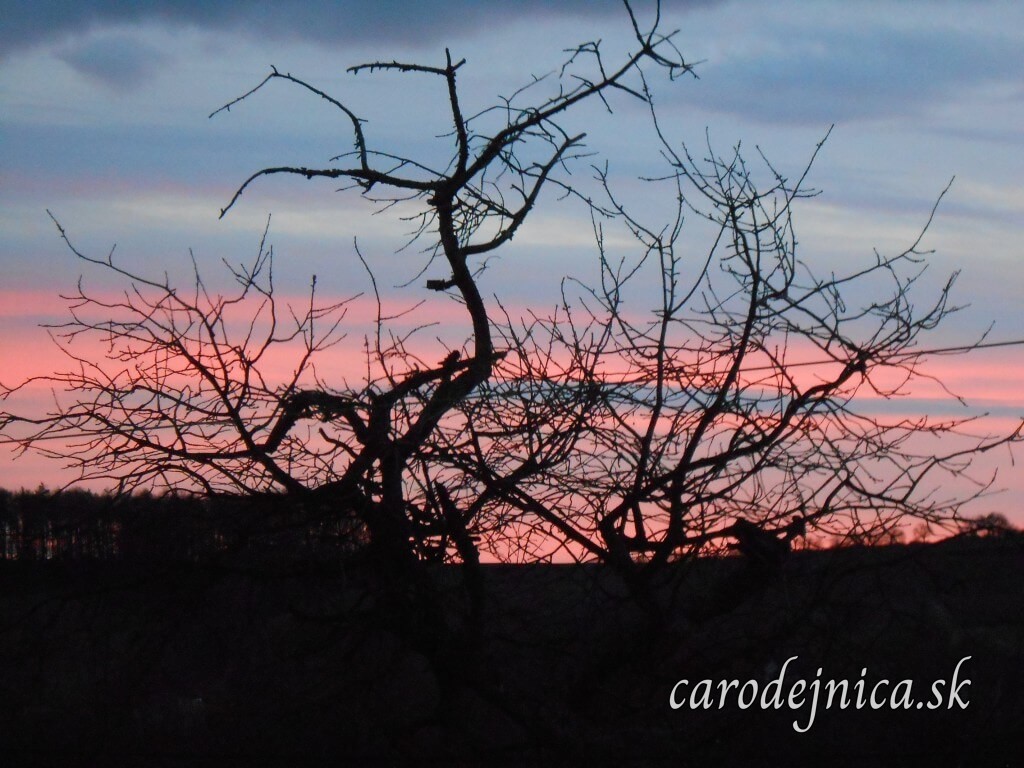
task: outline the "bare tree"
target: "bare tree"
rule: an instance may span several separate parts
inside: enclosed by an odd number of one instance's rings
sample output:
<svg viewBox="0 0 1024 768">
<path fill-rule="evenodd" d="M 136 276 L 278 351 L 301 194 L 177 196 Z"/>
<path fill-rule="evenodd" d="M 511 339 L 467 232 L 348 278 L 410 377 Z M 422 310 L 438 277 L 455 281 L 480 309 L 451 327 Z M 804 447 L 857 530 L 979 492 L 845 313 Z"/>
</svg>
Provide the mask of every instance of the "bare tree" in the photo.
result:
<svg viewBox="0 0 1024 768">
<path fill-rule="evenodd" d="M 641 593 L 667 562 L 734 547 L 771 570 L 808 527 L 838 537 L 875 537 L 912 519 L 956 531 L 964 505 L 985 495 L 995 478 L 970 471 L 974 456 L 1021 440 L 1021 427 L 1002 435 L 984 435 L 973 418 L 885 417 L 870 406 L 906 394 L 917 381 L 932 380 L 926 359 L 939 354 L 967 354 L 979 344 L 937 349 L 931 333 L 957 309 L 950 299 L 955 273 L 925 301 L 918 283 L 926 267 L 922 241 L 935 209 L 917 239 L 896 255 L 878 254 L 843 273 L 820 274 L 799 254 L 793 219 L 796 202 L 817 192 L 804 188 L 809 166 L 792 182 L 762 157 L 761 184 L 738 149 L 723 158 L 708 146 L 706 161 L 662 142 L 671 172 L 658 181 L 677 209 L 668 224 L 647 224 L 620 204 L 601 170 L 608 200 L 592 209 L 601 256 L 599 285 L 566 281 L 561 305 L 549 316 L 504 320 L 499 329 L 508 354 L 492 380 L 461 405 L 464 419 L 429 459 L 457 472 L 461 498 L 479 508 L 477 529 L 492 554 L 503 557 L 594 559 L 611 564 Z M 697 259 L 680 246 L 687 216 L 712 224 L 710 247 Z M 612 224 L 625 227 L 638 246 L 635 254 L 614 260 L 604 247 L 604 229 Z M 639 299 L 651 310 L 646 314 L 633 309 Z"/>
<path fill-rule="evenodd" d="M 343 179 L 378 209 L 413 210 L 414 239 L 428 254 L 426 289 L 456 297 L 464 309 L 467 327 L 463 343 L 428 361 L 410 353 L 403 337 L 384 333 L 385 313 L 378 311 L 378 333 L 367 344 L 367 375 L 359 386 L 317 379 L 314 359 L 338 338 L 346 304 L 318 305 L 313 285 L 308 306 L 292 311 L 275 299 L 269 253 L 263 245 L 253 267 L 232 269 L 240 289 L 229 299 L 207 290 L 197 268 L 191 292 L 129 272 L 111 258 L 95 259 L 75 250 L 82 260 L 113 271 L 130 283 L 122 300 L 110 302 L 83 289 L 72 298 L 73 318 L 62 330 L 66 339 L 97 334 L 111 343 L 106 361 L 73 358 L 74 370 L 43 379 L 66 392 L 47 415 L 0 414 L 3 442 L 71 462 L 83 479 L 112 478 L 125 490 L 151 485 L 211 492 L 284 493 L 292 501 L 342 520 L 357 520 L 368 541 L 364 554 L 371 573 L 375 616 L 432 664 L 441 692 L 440 713 L 456 711 L 448 700 L 469 686 L 502 708 L 513 707 L 480 677 L 474 658 L 484 594 L 475 532 L 484 503 L 466 499 L 441 462 L 432 462 L 440 435 L 464 420 L 459 406 L 494 375 L 495 368 L 510 351 L 495 344 L 493 317 L 478 282 L 487 257 L 517 235 L 547 185 L 569 192 L 568 165 L 583 152 L 584 134 L 567 132 L 558 121 L 585 102 L 601 101 L 610 108 L 612 97 L 645 100 L 642 66 L 678 77 L 692 71 L 656 19 L 645 31 L 627 3 L 636 51 L 610 66 L 598 41 L 583 44 L 571 52 L 561 71 L 535 81 L 490 109 L 466 115 L 456 79 L 463 64 L 447 53 L 440 67 L 384 60 L 350 68 L 353 75 L 390 71 L 436 82 L 451 123 L 450 156 L 442 168 L 373 148 L 360 118 L 347 105 L 306 81 L 274 69 L 259 85 L 213 114 L 225 111 L 279 80 L 327 101 L 351 126 L 354 149 L 327 167 L 281 166 L 261 169 L 243 182 L 222 212 L 225 216 L 254 181 L 281 173 L 312 179 Z M 430 563 L 440 557 L 461 561 L 464 589 L 453 606 Z M 261 365 L 274 349 L 291 344 L 299 351 L 288 381 L 271 381 Z M 537 733 L 547 732 L 535 713 L 521 708 L 509 713 Z M 18 387 L 3 390 L 6 400 Z"/>
<path fill-rule="evenodd" d="M 805 195 L 806 169 L 792 182 L 765 160 L 759 180 L 739 151 L 698 161 L 663 137 L 643 68 L 678 77 L 692 71 L 656 18 L 646 31 L 627 2 L 636 50 L 611 67 L 597 41 L 576 47 L 558 74 L 535 81 L 491 109 L 466 116 L 456 77 L 464 64 L 447 53 L 440 67 L 383 60 L 350 68 L 353 75 L 387 71 L 437 82 L 450 124 L 450 155 L 443 169 L 372 147 L 362 120 L 346 104 L 300 78 L 274 69 L 257 86 L 213 114 L 227 111 L 279 80 L 323 99 L 351 125 L 354 149 L 327 167 L 279 166 L 260 169 L 241 184 L 222 213 L 223 217 L 256 180 L 275 175 L 344 180 L 377 208 L 412 210 L 413 238 L 428 254 L 426 289 L 455 296 L 465 311 L 465 340 L 429 361 L 412 353 L 403 337 L 386 335 L 383 312 L 368 348 L 367 375 L 358 386 L 318 378 L 314 359 L 339 339 L 347 303 L 318 305 L 314 281 L 307 305 L 294 311 L 275 300 L 270 253 L 264 242 L 252 267 L 231 269 L 239 290 L 230 298 L 208 293 L 197 269 L 190 294 L 74 250 L 81 259 L 117 273 L 132 285 L 116 303 L 78 288 L 64 339 L 96 333 L 111 342 L 105 363 L 72 356 L 75 370 L 45 380 L 72 393 L 45 416 L 1 415 L 4 440 L 76 465 L 82 479 L 113 478 L 125 491 L 152 485 L 203 492 L 285 493 L 302 503 L 360 523 L 378 560 L 398 583 L 437 558 L 465 563 L 476 609 L 480 608 L 480 554 L 511 560 L 545 559 L 560 552 L 613 564 L 636 588 L 667 562 L 735 542 L 748 550 L 755 546 L 750 524 L 786 545 L 806 524 L 830 532 L 858 532 L 891 526 L 907 515 L 932 523 L 955 519 L 963 502 L 929 483 L 936 474 L 965 471 L 972 456 L 1021 436 L 981 437 L 940 454 L 924 438 L 954 437 L 968 430 L 968 420 L 883 419 L 855 406 L 859 394 L 894 397 L 925 372 L 923 339 L 951 313 L 952 277 L 923 310 L 913 296 L 923 254 L 920 238 L 895 256 L 881 256 L 844 274 L 821 276 L 797 252 L 793 206 Z M 484 298 L 480 282 L 485 259 L 516 236 L 548 185 L 584 203 L 592 216 L 600 257 L 599 284 L 565 281 L 563 305 L 552 315 L 517 318 Z M 588 195 L 568 175 L 570 163 L 582 155 L 584 136 L 561 128 L 559 120 L 585 101 L 609 102 L 614 94 L 650 105 L 653 128 L 669 167 L 658 181 L 677 208 L 667 224 L 645 222 L 618 199 L 603 168 L 596 173 L 605 198 Z M 684 256 L 678 242 L 688 217 L 709 223 L 713 241 L 700 260 Z M 284 382 L 269 380 L 262 364 L 278 346 L 296 349 L 292 376 Z M 605 228 L 624 226 L 638 247 L 635 255 L 615 259 L 605 248 Z M 626 296 L 657 297 L 648 316 L 627 309 Z M 872 296 L 858 307 L 846 304 L 850 292 Z M 529 101 L 550 79 L 554 92 Z"/>
<path fill-rule="evenodd" d="M 627 2 L 636 50 L 612 67 L 596 41 L 575 48 L 560 71 L 473 115 L 465 113 L 456 78 L 464 64 L 447 53 L 439 66 L 382 61 L 352 67 L 354 75 L 386 71 L 433 82 L 452 128 L 444 167 L 374 148 L 362 120 L 343 102 L 298 77 L 277 70 L 215 115 L 281 81 L 326 101 L 350 125 L 355 149 L 324 167 L 285 165 L 257 170 L 237 188 L 222 217 L 258 179 L 279 175 L 342 180 L 379 210 L 411 211 L 412 240 L 426 251 L 425 289 L 459 301 L 466 326 L 460 343 L 416 353 L 406 334 L 393 334 L 367 260 L 368 300 L 377 302 L 376 330 L 366 340 L 366 373 L 357 382 L 324 377 L 316 363 L 343 337 L 354 298 L 321 302 L 315 278 L 304 303 L 288 305 L 274 289 L 272 253 L 264 238 L 250 266 L 227 266 L 235 285 L 228 296 L 208 288 L 197 266 L 187 291 L 78 250 L 58 223 L 59 233 L 79 260 L 122 277 L 128 286 L 116 300 L 80 285 L 70 300 L 72 319 L 52 330 L 71 360 L 71 370 L 0 390 L 6 402 L 31 383 L 61 390 L 44 415 L 0 410 L 0 442 L 64 461 L 84 480 L 113 480 L 123 492 L 154 487 L 177 492 L 274 496 L 362 542 L 369 585 L 374 621 L 428 660 L 440 689 L 439 718 L 461 710 L 453 700 L 468 689 L 537 737 L 564 750 L 554 726 L 483 673 L 481 633 L 487 593 L 482 559 L 517 562 L 567 558 L 608 564 L 656 620 L 660 609 L 656 578 L 678 560 L 735 549 L 747 557 L 758 576 L 772 573 L 807 529 L 858 539 L 874 538 L 909 517 L 933 526 L 956 525 L 963 505 L 987 492 L 991 477 L 960 493 L 975 455 L 1021 440 L 1021 428 L 1002 436 L 973 435 L 971 419 L 888 418 L 863 405 L 864 395 L 891 399 L 930 375 L 925 364 L 933 354 L 960 354 L 982 344 L 936 349 L 930 334 L 957 309 L 950 299 L 955 274 L 922 304 L 919 283 L 925 257 L 921 237 L 896 255 L 879 255 L 836 275 L 800 254 L 793 221 L 810 164 L 793 180 L 763 159 L 752 169 L 739 150 L 698 159 L 666 138 L 658 122 L 647 78 L 655 70 L 675 79 L 692 71 L 656 19 L 645 31 Z M 564 279 L 560 307 L 520 317 L 482 289 L 485 260 L 519 233 L 546 188 L 557 189 L 590 215 L 599 256 L 597 280 Z M 596 168 L 597 193 L 569 173 L 584 154 L 583 136 L 559 123 L 585 101 L 613 106 L 615 97 L 647 104 L 667 165 L 650 183 L 675 209 L 667 221 L 649 222 L 618 198 L 606 168 Z M 699 257 L 681 245 L 684 226 L 696 222 L 711 234 Z M 84 336 L 106 342 L 105 360 L 83 357 L 73 343 Z M 612 228 L 624 228 L 634 247 L 619 255 L 605 236 Z M 438 561 L 460 564 L 461 581 L 452 589 L 451 569 L 434 568 Z M 290 374 L 275 378 L 282 354 L 288 356 Z"/>
<path fill-rule="evenodd" d="M 328 454 L 311 449 L 309 431 L 300 436 L 291 430 L 302 408 L 313 410 L 321 405 L 297 394 L 313 375 L 313 358 L 339 340 L 348 300 L 324 306 L 317 302 L 314 281 L 304 308 L 284 307 L 275 296 L 272 251 L 263 235 L 253 264 L 228 268 L 238 290 L 229 295 L 210 294 L 193 258 L 194 282 L 188 291 L 172 286 L 168 278 L 152 280 L 126 270 L 109 255 L 99 260 L 77 250 L 55 218 L 60 235 L 79 260 L 113 272 L 130 282 L 118 298 L 89 289 L 81 278 L 74 293 L 62 297 L 69 303 L 71 320 L 50 326 L 51 336 L 75 367 L 68 372 L 28 380 L 5 394 L 42 382 L 65 390 L 49 414 L 30 418 L 7 415 L 7 424 L 31 430 L 14 439 L 23 450 L 34 449 L 75 469 L 80 481 L 115 480 L 121 493 L 153 488 L 202 493 L 260 494 L 274 490 L 296 492 L 325 482 L 333 474 Z M 291 355 L 292 374 L 285 382 L 275 382 L 265 368 L 279 348 Z M 85 359 L 76 351 L 79 340 L 101 342 L 105 348 L 105 360 Z"/>
</svg>

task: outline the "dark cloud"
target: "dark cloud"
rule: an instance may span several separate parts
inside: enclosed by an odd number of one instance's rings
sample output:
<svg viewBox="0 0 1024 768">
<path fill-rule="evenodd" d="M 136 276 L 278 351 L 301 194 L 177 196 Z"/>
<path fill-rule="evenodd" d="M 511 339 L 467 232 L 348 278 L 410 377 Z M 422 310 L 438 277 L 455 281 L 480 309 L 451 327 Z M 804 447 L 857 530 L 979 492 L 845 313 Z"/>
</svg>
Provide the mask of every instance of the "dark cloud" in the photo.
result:
<svg viewBox="0 0 1024 768">
<path fill-rule="evenodd" d="M 60 58 L 81 74 L 116 89 L 129 89 L 139 86 L 165 62 L 167 57 L 152 47 L 133 38 L 122 35 L 107 35 L 79 44 L 73 44 L 60 54 Z"/>
<path fill-rule="evenodd" d="M 706 108 L 754 119 L 786 123 L 828 122 L 916 113 L 922 105 L 956 99 L 958 92 L 981 84 L 1019 81 L 1022 55 L 1018 45 L 1009 39 L 954 29 L 896 29 L 869 25 L 855 29 L 776 29 L 776 45 L 749 55 L 738 53 L 718 59 L 710 58 L 700 71 L 704 84 L 691 95 Z"/>
<path fill-rule="evenodd" d="M 97 26 L 157 22 L 203 28 L 212 31 L 239 32 L 271 40 L 296 38 L 327 44 L 340 44 L 368 40 L 399 42 L 407 45 L 430 44 L 498 27 L 520 16 L 529 15 L 537 18 L 622 13 L 621 0 L 411 0 L 256 0 L 101 0 L 94 2 L 79 0 L 38 0 L 34 2 L 9 1 L 1 3 L 4 21 L 0 26 L 0 57 L 14 51 L 86 31 Z M 664 5 L 673 8 L 706 5 L 716 0 L 675 0 Z M 637 5 L 642 10 L 652 3 L 642 0 Z"/>
</svg>

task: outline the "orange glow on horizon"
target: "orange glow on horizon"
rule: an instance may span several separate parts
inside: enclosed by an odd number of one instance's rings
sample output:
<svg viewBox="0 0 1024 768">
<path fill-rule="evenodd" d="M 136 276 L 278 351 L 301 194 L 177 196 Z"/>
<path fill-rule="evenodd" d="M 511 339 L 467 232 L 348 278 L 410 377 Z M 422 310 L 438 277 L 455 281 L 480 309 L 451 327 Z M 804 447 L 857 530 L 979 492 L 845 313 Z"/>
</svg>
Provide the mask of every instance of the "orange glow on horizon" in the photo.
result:
<svg viewBox="0 0 1024 768">
<path fill-rule="evenodd" d="M 927 360 L 921 371 L 942 380 L 948 388 L 979 410 L 990 410 L 993 415 L 976 425 L 974 431 L 1007 434 L 1024 414 L 1020 383 L 1024 375 L 1024 354 L 1019 347 L 975 351 L 967 357 L 937 356 Z M 48 290 L 21 291 L 0 289 L 0 381 L 10 387 L 32 376 L 44 376 L 73 368 L 74 361 L 64 355 L 37 324 L 44 322 L 61 323 L 68 318 L 67 301 Z M 444 358 L 446 347 L 436 337 L 457 345 L 468 336 L 470 328 L 464 307 L 435 294 L 418 295 L 411 290 L 400 299 L 385 299 L 381 314 L 399 317 L 387 325 L 405 333 L 423 325 L 408 346 L 429 366 Z M 377 305 L 365 296 L 350 303 L 344 325 L 351 333 L 344 343 L 322 353 L 316 368 L 321 379 L 357 389 L 365 377 L 366 365 L 364 338 L 373 334 Z M 887 420 L 934 412 L 939 419 L 961 412 L 957 401 L 935 384 L 923 378 L 914 380 L 907 390 L 907 398 L 881 399 L 862 384 L 855 401 L 864 413 L 883 408 Z M 997 487 L 1007 487 L 1007 492 L 976 504 L 978 513 L 993 510 L 1002 512 L 1019 524 L 1024 523 L 1024 475 L 1012 464 L 1005 450 L 978 457 L 979 470 L 999 473 Z M 0 487 L 30 488 L 42 483 L 52 487 L 71 480 L 54 462 L 28 455 L 15 462 L 9 453 L 0 456 Z M 268 383 L 282 383 L 291 377 L 300 350 L 283 346 L 263 362 Z M 12 410 L 38 413 L 52 403 L 49 384 L 40 382 L 17 394 L 18 406 L 11 402 Z M 97 336 L 75 342 L 74 353 L 88 360 L 103 359 L 106 348 Z M 791 363 L 815 359 L 816 350 L 801 351 L 793 347 L 786 357 Z M 308 306 L 308 295 L 279 296 L 280 302 L 301 309 Z M 801 386 L 814 381 L 815 367 L 799 368 Z M 336 299 L 319 296 L 318 303 L 327 304 Z M 822 372 L 833 375 L 836 362 Z M 556 357 L 555 366 L 566 363 Z"/>
</svg>

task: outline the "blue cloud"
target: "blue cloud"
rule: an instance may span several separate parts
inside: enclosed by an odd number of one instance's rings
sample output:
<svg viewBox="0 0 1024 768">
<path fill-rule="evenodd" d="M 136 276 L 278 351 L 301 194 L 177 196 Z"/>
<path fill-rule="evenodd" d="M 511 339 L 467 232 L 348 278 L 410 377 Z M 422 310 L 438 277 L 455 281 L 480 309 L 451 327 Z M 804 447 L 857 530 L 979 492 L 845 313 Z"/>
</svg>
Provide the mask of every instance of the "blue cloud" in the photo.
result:
<svg viewBox="0 0 1024 768">
<path fill-rule="evenodd" d="M 711 56 L 699 70 L 704 83 L 686 95 L 705 108 L 756 120 L 783 123 L 826 123 L 919 113 L 924 106 L 955 99 L 959 90 L 990 83 L 1016 83 L 1020 77 L 1023 56 L 1018 42 L 1001 36 L 954 29 L 890 28 L 869 23 L 852 29 L 781 27 L 758 32 L 772 44 Z"/>
<path fill-rule="evenodd" d="M 134 38 L 123 35 L 108 35 L 71 46 L 58 56 L 80 74 L 116 89 L 131 89 L 139 86 L 167 61 L 167 56 L 156 49 Z"/>
<path fill-rule="evenodd" d="M 38 0 L 30 3 L 8 3 L 0 30 L 0 58 L 15 51 L 106 25 L 156 22 L 226 32 L 241 32 L 265 40 L 297 39 L 328 44 L 375 40 L 412 45 L 429 45 L 483 30 L 492 32 L 519 15 L 540 19 L 581 15 L 624 14 L 620 0 L 429 0 L 287 0 L 216 0 L 91 0 Z M 675 0 L 673 9 L 709 5 L 720 0 Z M 642 0 L 636 5 L 649 12 L 649 3 Z"/>
</svg>

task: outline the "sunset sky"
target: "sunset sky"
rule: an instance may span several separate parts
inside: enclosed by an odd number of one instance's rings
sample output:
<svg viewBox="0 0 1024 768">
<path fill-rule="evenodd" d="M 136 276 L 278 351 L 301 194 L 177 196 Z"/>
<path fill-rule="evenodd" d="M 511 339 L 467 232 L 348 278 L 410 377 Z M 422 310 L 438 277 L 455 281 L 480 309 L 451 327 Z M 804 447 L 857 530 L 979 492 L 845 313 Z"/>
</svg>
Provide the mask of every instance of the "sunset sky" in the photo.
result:
<svg viewBox="0 0 1024 768">
<path fill-rule="evenodd" d="M 564 48 L 598 37 L 613 62 L 630 48 L 628 20 L 618 2 L 465 0 L 352 2 L 169 2 L 0 2 L 0 382 L 49 371 L 60 362 L 38 324 L 63 318 L 58 292 L 72 290 L 82 269 L 60 241 L 45 209 L 51 209 L 80 250 L 103 257 L 115 243 L 118 260 L 145 274 L 188 275 L 190 247 L 204 272 L 216 274 L 222 257 L 236 263 L 253 255 L 269 213 L 282 291 L 299 295 L 315 272 L 324 293 L 344 297 L 366 289 L 366 275 L 351 251 L 355 236 L 396 306 L 428 299 L 424 311 L 437 320 L 445 307 L 417 281 L 401 289 L 424 265 L 414 253 L 395 254 L 405 230 L 351 193 L 335 193 L 336 184 L 277 178 L 257 183 L 223 221 L 217 216 L 241 181 L 265 165 L 329 166 L 329 158 L 352 149 L 347 123 L 316 98 L 280 83 L 211 120 L 210 113 L 255 85 L 275 66 L 328 91 L 364 118 L 371 147 L 427 160 L 444 154 L 447 108 L 439 82 L 393 75 L 346 75 L 347 66 L 384 58 L 443 65 L 445 47 L 468 62 L 459 74 L 466 112 L 475 112 L 561 64 Z M 754 158 L 758 147 L 778 167 L 795 176 L 833 123 L 834 129 L 808 180 L 824 193 L 796 210 L 802 258 L 822 273 L 911 244 L 945 185 L 956 178 L 923 245 L 935 251 L 929 271 L 936 286 L 949 271 L 962 270 L 954 299 L 968 306 L 934 337 L 934 347 L 971 341 L 993 323 L 992 340 L 1024 339 L 1024 249 L 1018 240 L 1024 219 L 1024 6 L 1017 2 L 731 2 L 667 0 L 664 27 L 679 28 L 678 45 L 699 76 L 673 82 L 652 78 L 660 118 L 670 140 L 702 149 L 706 135 L 723 154 L 740 140 Z M 596 262 L 589 220 L 579 207 L 550 193 L 532 220 L 483 277 L 484 293 L 519 307 L 550 305 L 562 274 L 593 276 Z M 614 116 L 592 108 L 567 122 L 588 132 L 587 143 L 635 205 L 658 209 L 636 177 L 664 172 L 645 112 L 625 95 L 612 101 Z M 934 368 L 996 432 L 1024 414 L 1024 347 L 1005 347 L 962 358 L 936 358 Z M 984 504 L 1024 524 L 1024 472 L 1003 453 L 987 459 L 1008 491 Z M 0 454 L 0 487 L 60 482 L 58 472 L 34 458 L 12 459 Z M 937 414 L 959 413 L 960 404 L 935 394 L 899 406 Z M 652 5 L 637 0 L 640 18 L 649 18 Z M 90 284 L 103 288 L 105 276 L 87 273 Z M 572 169 L 584 180 L 590 160 Z"/>
</svg>

